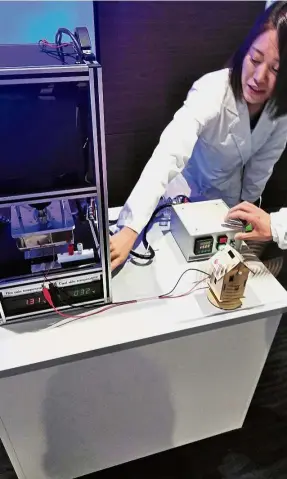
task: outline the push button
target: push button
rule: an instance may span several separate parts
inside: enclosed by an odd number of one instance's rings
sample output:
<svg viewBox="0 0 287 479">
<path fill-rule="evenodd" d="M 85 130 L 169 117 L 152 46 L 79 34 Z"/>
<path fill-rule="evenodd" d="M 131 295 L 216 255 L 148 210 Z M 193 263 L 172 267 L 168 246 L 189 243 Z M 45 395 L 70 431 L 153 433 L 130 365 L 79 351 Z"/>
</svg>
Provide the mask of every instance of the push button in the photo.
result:
<svg viewBox="0 0 287 479">
<path fill-rule="evenodd" d="M 219 236 L 217 239 L 217 244 L 216 246 L 217 250 L 223 250 L 226 245 L 228 241 L 228 239 L 226 235 L 222 235 L 224 236 Z"/>
</svg>

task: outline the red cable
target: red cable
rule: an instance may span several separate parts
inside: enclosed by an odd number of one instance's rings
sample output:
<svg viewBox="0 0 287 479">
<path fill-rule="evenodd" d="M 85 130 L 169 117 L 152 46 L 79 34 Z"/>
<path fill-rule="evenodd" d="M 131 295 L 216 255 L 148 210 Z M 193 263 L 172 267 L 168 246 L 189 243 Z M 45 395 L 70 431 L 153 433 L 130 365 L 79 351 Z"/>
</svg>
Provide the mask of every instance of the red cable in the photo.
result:
<svg viewBox="0 0 287 479">
<path fill-rule="evenodd" d="M 45 299 L 54 311 L 59 315 L 64 318 L 75 319 L 81 319 L 89 317 L 106 311 L 115 307 L 131 304 L 135 304 L 140 302 L 156 300 L 157 299 L 173 299 L 183 297 L 188 295 L 192 293 L 197 286 L 208 278 L 205 278 L 197 282 L 189 291 L 178 295 L 162 295 L 151 297 L 144 298 L 136 300 L 129 300 L 121 302 L 114 303 L 105 307 L 104 307 L 97 311 L 94 311 L 88 314 L 82 315 L 68 315 L 62 312 L 56 308 L 51 297 L 49 289 L 45 287 L 43 287 L 42 291 Z"/>
<path fill-rule="evenodd" d="M 43 287 L 42 291 L 45 299 L 51 307 L 56 313 L 62 317 L 67 318 L 81 319 L 84 318 L 95 315 L 118 306 L 129 304 L 138 302 L 136 301 L 138 300 L 131 300 L 123 302 L 115 303 L 107 306 L 98 311 L 95 311 L 91 313 L 83 315 L 68 315 L 63 313 L 55 307 L 51 297 L 50 291 L 45 287 Z"/>
<path fill-rule="evenodd" d="M 70 46 L 73 44 L 71 43 L 63 43 L 60 45 L 54 44 L 56 43 L 51 43 L 44 39 L 43 39 L 39 41 L 40 44 L 44 46 L 47 46 L 51 48 L 57 48 L 55 49 L 62 47 Z"/>
</svg>

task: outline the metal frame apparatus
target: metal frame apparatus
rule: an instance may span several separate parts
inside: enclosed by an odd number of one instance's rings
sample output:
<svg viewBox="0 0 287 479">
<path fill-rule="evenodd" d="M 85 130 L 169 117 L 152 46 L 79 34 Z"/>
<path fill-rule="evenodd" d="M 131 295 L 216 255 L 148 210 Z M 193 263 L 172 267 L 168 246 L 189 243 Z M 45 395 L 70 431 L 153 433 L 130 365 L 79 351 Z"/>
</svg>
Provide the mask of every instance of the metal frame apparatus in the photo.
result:
<svg viewBox="0 0 287 479">
<path fill-rule="evenodd" d="M 103 300 L 94 302 L 110 303 L 112 299 L 111 290 L 111 278 L 109 240 L 108 202 L 107 191 L 106 162 L 103 97 L 102 78 L 102 67 L 96 62 L 92 63 L 67 65 L 60 66 L 24 67 L 0 68 L 0 86 L 5 85 L 16 85 L 67 82 L 87 82 L 89 86 L 89 95 L 91 118 L 91 129 L 92 155 L 94 163 L 95 183 L 88 186 L 65 190 L 57 190 L 38 193 L 32 192 L 28 194 L 14 195 L 9 197 L 0 195 L 0 206 L 12 206 L 33 203 L 40 203 L 53 200 L 62 200 L 95 197 L 97 204 L 97 218 L 99 234 L 99 248 L 101 260 L 101 268 L 88 266 L 83 268 L 77 273 L 64 271 L 51 274 L 48 278 L 68 281 L 77 274 L 90 276 L 94 274 L 97 279 L 102 275 L 103 287 Z M 13 280 L 0 282 L 0 293 L 10 288 L 22 285 L 33 289 L 33 284 L 41 282 L 31 277 L 25 280 L 16 278 Z M 2 307 L 0 305 L 0 323 L 6 321 Z M 22 319 L 26 316 L 31 316 L 40 312 L 23 314 Z M 44 313 L 48 311 L 40 311 Z"/>
</svg>

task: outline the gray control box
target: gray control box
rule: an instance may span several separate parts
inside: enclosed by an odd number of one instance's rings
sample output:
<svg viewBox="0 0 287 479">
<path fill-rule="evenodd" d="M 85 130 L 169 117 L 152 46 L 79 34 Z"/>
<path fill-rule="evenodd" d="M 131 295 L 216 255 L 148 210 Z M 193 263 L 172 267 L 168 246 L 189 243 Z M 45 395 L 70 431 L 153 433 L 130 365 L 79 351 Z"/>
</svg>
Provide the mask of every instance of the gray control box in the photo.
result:
<svg viewBox="0 0 287 479">
<path fill-rule="evenodd" d="M 229 208 L 223 200 L 212 200 L 199 202 L 174 205 L 171 210 L 171 231 L 173 236 L 187 261 L 189 262 L 202 260 L 210 258 L 215 253 L 229 244 L 239 251 L 241 248 L 241 241 L 233 239 L 238 230 L 224 225 Z"/>
</svg>

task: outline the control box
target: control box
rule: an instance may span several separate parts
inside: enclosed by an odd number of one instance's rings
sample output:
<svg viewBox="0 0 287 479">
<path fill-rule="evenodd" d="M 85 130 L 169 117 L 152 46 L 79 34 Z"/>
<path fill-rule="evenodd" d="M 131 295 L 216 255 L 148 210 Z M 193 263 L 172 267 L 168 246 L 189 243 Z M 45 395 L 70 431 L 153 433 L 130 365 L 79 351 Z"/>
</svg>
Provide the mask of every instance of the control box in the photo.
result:
<svg viewBox="0 0 287 479">
<path fill-rule="evenodd" d="M 226 217 L 229 209 L 225 202 L 221 200 L 206 201 L 174 205 L 171 210 L 171 232 L 181 251 L 188 262 L 208 259 L 227 244 L 229 244 L 239 251 L 241 247 L 241 241 L 235 240 L 235 234 L 240 230 L 225 225 Z"/>
</svg>

